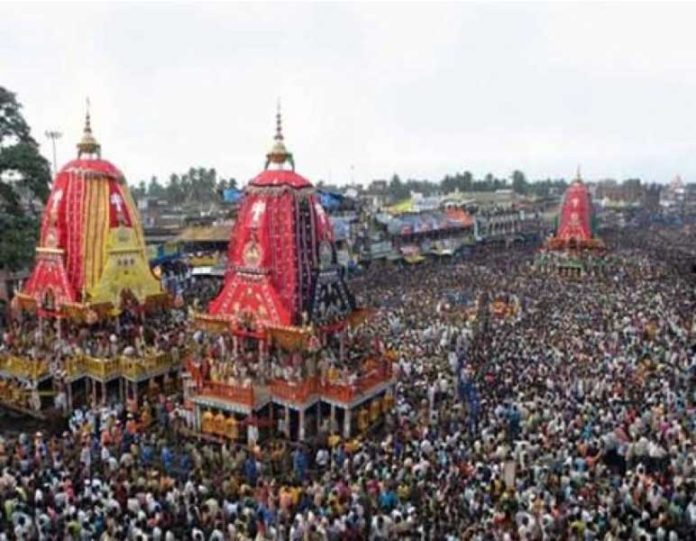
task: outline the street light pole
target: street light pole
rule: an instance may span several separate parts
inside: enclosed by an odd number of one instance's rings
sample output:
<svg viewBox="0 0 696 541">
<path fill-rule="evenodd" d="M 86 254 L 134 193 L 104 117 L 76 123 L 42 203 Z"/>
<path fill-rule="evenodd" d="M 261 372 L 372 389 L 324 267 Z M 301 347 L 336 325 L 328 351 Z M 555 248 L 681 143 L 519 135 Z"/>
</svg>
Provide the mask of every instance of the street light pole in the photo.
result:
<svg viewBox="0 0 696 541">
<path fill-rule="evenodd" d="M 56 146 L 56 140 L 62 137 L 62 133 L 55 130 L 48 130 L 45 132 L 45 136 L 52 141 L 53 159 L 53 169 L 54 177 L 57 172 Z"/>
</svg>

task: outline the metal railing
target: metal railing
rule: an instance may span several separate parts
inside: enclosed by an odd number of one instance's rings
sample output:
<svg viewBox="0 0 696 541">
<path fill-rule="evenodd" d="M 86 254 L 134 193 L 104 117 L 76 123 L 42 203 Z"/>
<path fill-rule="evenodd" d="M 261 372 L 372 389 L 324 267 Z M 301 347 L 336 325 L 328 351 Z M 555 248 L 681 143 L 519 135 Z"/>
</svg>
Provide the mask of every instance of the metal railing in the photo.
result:
<svg viewBox="0 0 696 541">
<path fill-rule="evenodd" d="M 203 381 L 193 392 L 193 396 L 217 398 L 223 400 L 251 406 L 255 406 L 255 399 L 267 392 L 271 398 L 284 402 L 306 403 L 314 396 L 319 396 L 342 402 L 349 402 L 367 393 L 373 388 L 390 380 L 392 376 L 392 364 L 388 360 L 368 363 L 369 368 L 365 375 L 350 383 L 345 381 L 321 381 L 318 376 L 297 382 L 291 382 L 280 379 L 273 379 L 266 386 L 262 386 L 257 389 L 252 385 L 242 385 L 228 384 L 223 382 Z"/>
<path fill-rule="evenodd" d="M 12 376 L 32 380 L 38 380 L 49 374 L 49 366 L 48 362 L 31 359 L 10 355 L 0 357 L 0 370 L 7 373 Z"/>
<path fill-rule="evenodd" d="M 137 379 L 155 374 L 172 367 L 174 364 L 171 355 L 167 353 L 158 353 L 160 354 L 151 355 L 140 358 L 121 358 L 121 374 L 132 379 Z"/>
<path fill-rule="evenodd" d="M 108 359 L 88 357 L 83 357 L 83 368 L 85 374 L 95 378 L 105 380 L 119 375 L 121 371 L 121 367 L 119 359 Z"/>
<path fill-rule="evenodd" d="M 134 358 L 127 357 L 107 358 L 102 358 L 87 356 L 80 356 L 69 358 L 64 361 L 65 370 L 69 378 L 87 376 L 102 380 L 117 377 L 127 377 L 133 379 L 137 379 L 157 374 L 175 367 L 179 362 L 169 353 L 160 353 Z"/>
<path fill-rule="evenodd" d="M 374 387 L 389 380 L 392 374 L 391 363 L 384 363 L 369 372 L 352 383 L 324 382 L 320 390 L 322 396 L 343 402 L 349 402 L 364 394 Z"/>
<path fill-rule="evenodd" d="M 196 394 L 200 396 L 208 396 L 247 405 L 253 407 L 255 403 L 255 394 L 253 386 L 246 386 L 230 385 L 225 383 L 206 381 Z"/>
<path fill-rule="evenodd" d="M 272 380 L 269 385 L 269 389 L 272 396 L 281 400 L 301 403 L 305 402 L 313 395 L 319 393 L 320 387 L 318 378 L 312 378 L 301 382 L 289 382 L 284 380 L 276 379 Z"/>
</svg>

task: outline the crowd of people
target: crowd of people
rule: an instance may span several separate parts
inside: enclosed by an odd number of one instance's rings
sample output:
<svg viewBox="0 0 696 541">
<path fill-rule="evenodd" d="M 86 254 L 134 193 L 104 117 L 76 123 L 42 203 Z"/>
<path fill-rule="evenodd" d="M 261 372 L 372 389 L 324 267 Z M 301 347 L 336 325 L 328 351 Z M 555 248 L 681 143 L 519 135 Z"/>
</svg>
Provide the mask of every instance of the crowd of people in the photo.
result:
<svg viewBox="0 0 696 541">
<path fill-rule="evenodd" d="M 375 266 L 349 282 L 359 301 L 378 310 L 365 332 L 396 352 L 396 405 L 376 431 L 347 441 L 330 434 L 300 446 L 261 442 L 253 448 L 202 442 L 176 433 L 178 408 L 153 405 L 153 428 L 142 431 L 122 406 L 78 413 L 64 433 L 9 434 L 0 441 L 0 539 L 331 540 L 441 539 L 446 540 L 675 540 L 690 539 L 696 529 L 696 400 L 693 314 L 696 302 L 693 276 L 671 265 L 665 238 L 651 231 L 629 231 L 607 240 L 611 254 L 600 275 L 575 281 L 535 271 L 533 251 L 526 248 L 478 252 L 465 262 L 428 262 L 389 272 Z M 499 315 L 489 309 L 493 299 L 514 298 L 518 309 Z M 447 294 L 459 291 L 456 302 Z"/>
<path fill-rule="evenodd" d="M 279 348 L 259 350 L 258 340 L 238 338 L 227 335 L 215 335 L 199 330 L 193 333 L 191 343 L 196 345 L 190 359 L 191 368 L 201 381 L 205 380 L 237 387 L 265 386 L 270 380 L 280 380 L 297 384 L 315 376 L 326 382 L 345 384 L 352 384 L 369 369 L 370 363 L 365 361 L 375 357 L 379 353 L 381 344 L 373 329 L 362 327 L 355 330 L 348 329 L 343 338 L 330 337 L 325 344 L 316 344 L 317 354 L 307 356 L 297 352 L 285 351 Z"/>
<path fill-rule="evenodd" d="M 40 320 L 32 316 L 18 313 L 12 324 L 4 328 L 0 352 L 32 359 L 53 362 L 60 365 L 64 359 L 82 355 L 98 358 L 113 358 L 121 356 L 143 356 L 149 353 L 168 351 L 186 334 L 187 326 L 185 314 L 182 310 L 163 310 L 149 315 L 146 321 L 124 310 L 118 318 L 107 318 L 89 326 L 67 320 L 61 322 L 51 319 Z"/>
<path fill-rule="evenodd" d="M 151 313 L 144 319 L 126 310 L 117 317 L 103 319 L 90 326 L 68 320 L 40 319 L 18 312 L 3 329 L 0 344 L 0 360 L 29 360 L 45 367 L 45 372 L 52 377 L 57 395 L 56 405 L 60 410 L 66 407 L 66 383 L 70 376 L 71 362 L 85 358 L 105 360 L 155 357 L 163 353 L 170 353 L 175 356 L 181 355 L 188 342 L 188 325 L 185 311 L 179 308 Z M 5 401 L 11 395 L 13 404 L 22 408 L 35 411 L 41 409 L 42 403 L 36 381 L 17 374 L 14 378 L 3 378 L 0 382 L 0 394 Z"/>
<path fill-rule="evenodd" d="M 174 301 L 171 306 L 158 308 L 145 312 L 134 309 L 123 309 L 117 314 L 103 314 L 87 324 L 82 319 L 38 317 L 8 307 L 0 320 L 0 361 L 12 361 L 31 360 L 42 365 L 55 383 L 56 407 L 63 410 L 66 406 L 66 380 L 71 376 L 70 369 L 78 359 L 90 358 L 104 361 L 155 358 L 166 352 L 179 360 L 191 340 L 191 317 L 194 312 L 203 310 L 219 288 L 219 278 L 193 276 L 188 265 L 169 265 L 162 273 L 163 284 Z M 0 380 L 0 399 L 24 410 L 39 410 L 44 406 L 36 382 L 18 373 L 14 378 L 6 377 Z M 21 370 L 27 367 L 21 362 Z"/>
</svg>

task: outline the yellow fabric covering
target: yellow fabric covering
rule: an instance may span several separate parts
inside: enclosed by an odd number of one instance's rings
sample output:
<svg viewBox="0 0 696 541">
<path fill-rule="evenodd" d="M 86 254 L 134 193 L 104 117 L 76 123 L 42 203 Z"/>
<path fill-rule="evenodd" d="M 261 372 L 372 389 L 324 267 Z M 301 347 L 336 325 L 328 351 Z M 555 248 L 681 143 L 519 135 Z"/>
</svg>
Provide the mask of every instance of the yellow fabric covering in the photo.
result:
<svg viewBox="0 0 696 541">
<path fill-rule="evenodd" d="M 86 236 L 83 246 L 83 259 L 84 265 L 85 287 L 88 292 L 94 288 L 102 273 L 106 256 L 109 231 L 109 184 L 108 179 L 93 180 L 85 183 L 84 199 L 85 219 L 84 235 Z"/>
<path fill-rule="evenodd" d="M 130 291 L 141 304 L 148 297 L 162 293 L 160 282 L 153 275 L 146 259 L 143 247 L 138 245 L 136 232 L 134 228 L 120 227 L 111 231 L 107 244 L 107 260 L 98 283 L 88 291 L 91 303 L 110 302 L 117 307 L 122 305 L 121 293 L 126 290 Z"/>
</svg>

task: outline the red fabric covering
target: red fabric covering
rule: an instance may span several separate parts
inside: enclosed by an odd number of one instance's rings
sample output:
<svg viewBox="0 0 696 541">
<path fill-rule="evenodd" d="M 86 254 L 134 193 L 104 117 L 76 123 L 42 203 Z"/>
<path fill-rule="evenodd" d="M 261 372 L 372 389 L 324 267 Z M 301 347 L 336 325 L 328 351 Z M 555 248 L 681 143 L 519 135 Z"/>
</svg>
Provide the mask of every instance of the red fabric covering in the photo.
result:
<svg viewBox="0 0 696 541">
<path fill-rule="evenodd" d="M 116 182 L 109 182 L 109 224 L 110 228 L 120 227 L 118 226 L 132 227 L 132 219 L 131 212 L 126 203 L 126 195 L 124 192 L 124 184 Z"/>
<path fill-rule="evenodd" d="M 239 300 L 241 284 L 250 291 L 250 296 L 259 300 L 254 302 L 265 309 L 255 312 L 260 322 L 288 325 L 301 323 L 302 314 L 310 310 L 313 276 L 320 263 L 320 246 L 325 254 L 332 250 L 333 232 L 331 225 L 309 181 L 291 171 L 281 170 L 267 170 L 251 181 L 231 234 L 228 259 L 229 265 L 225 286 L 219 296 L 209 306 L 209 314 L 234 316 L 245 305 Z M 270 314 L 278 315 L 269 319 Z"/>
<path fill-rule="evenodd" d="M 26 285 L 24 293 L 33 297 L 41 304 L 46 292 L 50 290 L 59 305 L 66 301 L 80 301 L 83 289 L 86 285 L 85 262 L 87 257 L 99 263 L 93 263 L 93 268 L 100 268 L 99 264 L 103 265 L 104 243 L 110 229 L 121 224 L 128 227 L 138 223 L 128 202 L 127 186 L 119 169 L 106 160 L 79 159 L 68 162 L 57 174 L 42 217 L 39 247 L 55 250 L 40 253 L 35 267 Z"/>
<path fill-rule="evenodd" d="M 66 172 L 78 170 L 88 171 L 94 173 L 99 173 L 105 176 L 108 176 L 116 180 L 125 178 L 122 173 L 116 166 L 106 160 L 98 159 L 77 159 L 69 162 L 59 171 L 58 176 Z"/>
<path fill-rule="evenodd" d="M 39 306 L 46 306 L 50 304 L 47 295 L 53 298 L 54 309 L 59 306 L 67 302 L 75 302 L 76 298 L 75 293 L 68 279 L 67 273 L 64 266 L 62 256 L 55 254 L 40 254 L 38 258 L 34 269 L 30 277 L 25 286 L 23 293 L 30 296 L 36 300 Z"/>
<path fill-rule="evenodd" d="M 286 186 L 297 189 L 302 188 L 312 188 L 312 185 L 310 181 L 290 170 L 265 170 L 253 179 L 250 183 L 251 186 L 261 187 L 266 186 Z"/>
<path fill-rule="evenodd" d="M 573 240 L 583 242 L 590 240 L 592 238 L 591 225 L 591 213 L 592 211 L 590 195 L 586 186 L 580 180 L 576 180 L 570 185 L 565 194 L 561 208 L 556 238 L 565 241 Z"/>
<path fill-rule="evenodd" d="M 257 326 L 286 326 L 292 324 L 291 314 L 285 307 L 267 275 L 256 275 L 248 273 L 238 272 L 233 274 L 227 282 L 223 291 L 209 306 L 209 313 L 216 315 L 226 315 L 232 317 L 235 326 L 242 326 L 246 317 L 255 318 Z"/>
</svg>

